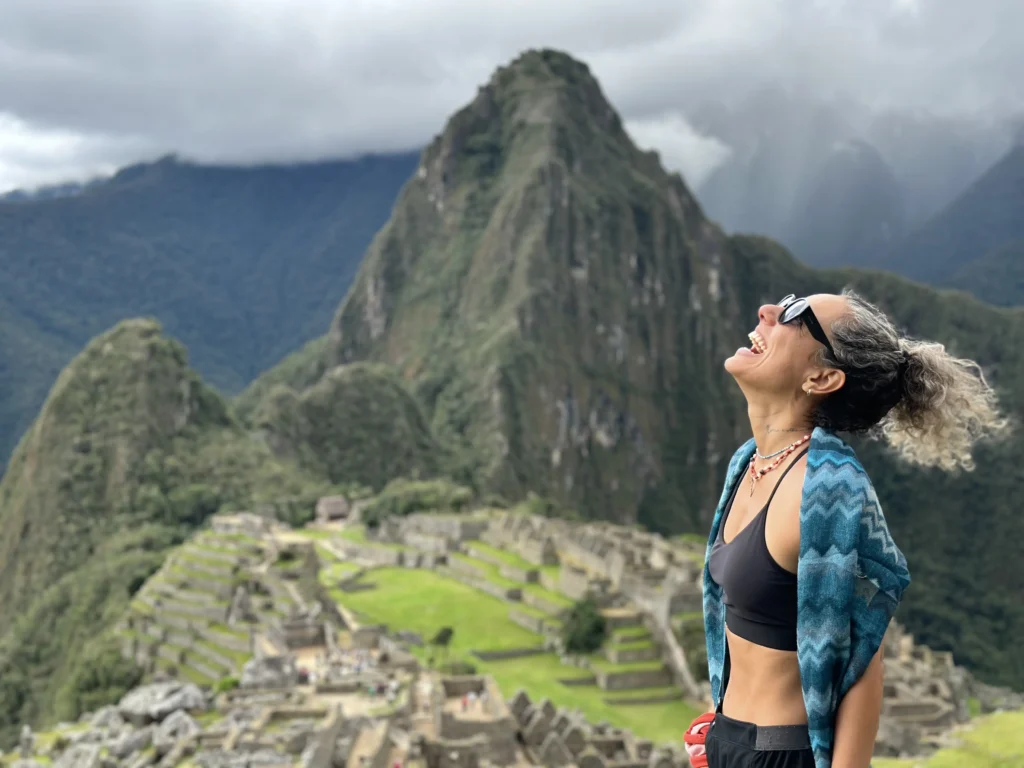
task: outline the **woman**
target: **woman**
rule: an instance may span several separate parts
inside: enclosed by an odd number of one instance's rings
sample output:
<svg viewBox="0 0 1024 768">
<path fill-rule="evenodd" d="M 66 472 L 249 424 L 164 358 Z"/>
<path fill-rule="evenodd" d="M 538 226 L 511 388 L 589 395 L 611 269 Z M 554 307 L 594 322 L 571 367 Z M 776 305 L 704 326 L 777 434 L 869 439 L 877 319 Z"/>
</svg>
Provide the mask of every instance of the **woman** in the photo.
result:
<svg viewBox="0 0 1024 768">
<path fill-rule="evenodd" d="M 704 613 L 714 714 L 700 717 L 686 737 L 692 755 L 702 751 L 693 742 L 704 742 L 708 768 L 744 768 L 748 766 L 865 768 L 870 762 L 882 704 L 881 640 L 910 578 L 905 559 L 891 538 L 872 486 L 854 453 L 834 432 L 878 432 L 906 459 L 921 465 L 971 469 L 970 447 L 981 434 L 1003 431 L 994 396 L 974 363 L 949 356 L 941 345 L 902 338 L 883 312 L 848 290 L 841 295 L 791 296 L 760 309 L 750 348 L 742 348 L 724 363 L 746 397 L 753 436 L 733 457 L 711 530 L 704 575 Z M 712 722 L 698 737 L 702 721 Z"/>
</svg>

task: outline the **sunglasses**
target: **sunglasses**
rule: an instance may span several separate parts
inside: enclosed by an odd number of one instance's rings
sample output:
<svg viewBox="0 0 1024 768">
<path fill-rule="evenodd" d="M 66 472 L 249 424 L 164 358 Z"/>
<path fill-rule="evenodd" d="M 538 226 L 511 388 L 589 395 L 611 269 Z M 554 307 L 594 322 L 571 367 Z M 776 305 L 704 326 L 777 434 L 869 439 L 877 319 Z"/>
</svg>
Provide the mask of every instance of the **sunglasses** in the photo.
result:
<svg viewBox="0 0 1024 768">
<path fill-rule="evenodd" d="M 796 321 L 800 321 L 804 323 L 814 339 L 823 344 L 834 358 L 836 357 L 834 349 L 806 298 L 796 298 L 792 293 L 777 303 L 783 309 L 777 321 L 781 324 L 786 324 Z"/>
</svg>

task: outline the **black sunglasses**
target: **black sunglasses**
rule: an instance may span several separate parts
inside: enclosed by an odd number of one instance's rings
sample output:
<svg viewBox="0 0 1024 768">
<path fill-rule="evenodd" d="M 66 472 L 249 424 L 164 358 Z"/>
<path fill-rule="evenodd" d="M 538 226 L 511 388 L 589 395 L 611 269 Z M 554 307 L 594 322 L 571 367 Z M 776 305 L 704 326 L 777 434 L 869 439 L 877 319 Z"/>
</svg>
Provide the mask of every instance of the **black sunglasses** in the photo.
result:
<svg viewBox="0 0 1024 768">
<path fill-rule="evenodd" d="M 802 319 L 814 339 L 823 344 L 834 358 L 836 357 L 834 349 L 806 298 L 797 298 L 792 293 L 777 303 L 783 308 L 778 319 L 779 324 L 787 324 Z"/>
</svg>

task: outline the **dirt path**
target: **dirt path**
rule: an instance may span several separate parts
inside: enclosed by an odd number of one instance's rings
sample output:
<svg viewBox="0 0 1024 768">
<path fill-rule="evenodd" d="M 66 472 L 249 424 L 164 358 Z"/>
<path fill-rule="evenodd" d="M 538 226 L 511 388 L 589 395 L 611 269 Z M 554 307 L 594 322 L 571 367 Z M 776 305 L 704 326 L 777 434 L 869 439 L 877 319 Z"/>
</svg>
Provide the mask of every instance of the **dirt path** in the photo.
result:
<svg viewBox="0 0 1024 768">
<path fill-rule="evenodd" d="M 383 744 L 387 727 L 387 721 L 382 721 L 375 725 L 361 730 L 349 753 L 346 768 L 362 768 L 362 759 L 366 757 L 367 763 L 379 752 Z"/>
</svg>

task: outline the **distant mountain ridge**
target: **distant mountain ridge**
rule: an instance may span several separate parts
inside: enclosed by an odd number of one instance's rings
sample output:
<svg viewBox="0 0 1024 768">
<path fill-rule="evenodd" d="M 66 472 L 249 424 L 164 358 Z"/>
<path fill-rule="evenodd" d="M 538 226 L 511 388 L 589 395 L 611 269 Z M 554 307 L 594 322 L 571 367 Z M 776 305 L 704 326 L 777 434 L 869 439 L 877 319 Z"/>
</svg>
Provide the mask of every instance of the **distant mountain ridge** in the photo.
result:
<svg viewBox="0 0 1024 768">
<path fill-rule="evenodd" d="M 729 158 L 698 186 L 696 194 L 709 215 L 731 231 L 769 235 L 788 246 L 799 259 L 814 266 L 876 266 L 901 272 L 896 255 L 905 238 L 938 216 L 1003 157 L 1013 142 L 1014 127 L 1009 123 L 945 119 L 918 111 L 891 110 L 877 113 L 851 101 L 808 99 L 782 89 L 763 89 L 733 104 L 707 103 L 690 110 L 687 116 L 700 132 L 715 137 L 731 148 Z"/>
<path fill-rule="evenodd" d="M 1020 142 L 954 201 L 904 241 L 878 265 L 930 284 L 969 290 L 988 302 L 1008 306 L 1024 305 L 1024 142 Z"/>
<path fill-rule="evenodd" d="M 395 197 L 416 166 L 415 153 L 285 166 L 228 167 L 197 165 L 169 157 L 124 168 L 111 178 L 91 184 L 70 195 L 44 195 L 37 199 L 0 202 L 0 465 L 29 423 L 61 367 L 89 340 L 127 316 L 156 316 L 171 334 L 187 343 L 194 366 L 215 386 L 231 394 L 295 348 L 322 331 L 352 279 L 365 248 L 389 216 Z"/>
<path fill-rule="evenodd" d="M 807 194 L 787 224 L 785 241 L 795 253 L 816 266 L 839 267 L 861 265 L 888 251 L 905 236 L 907 223 L 905 195 L 893 171 L 874 147 L 863 141 L 838 142 L 824 161 Z"/>
<path fill-rule="evenodd" d="M 69 182 L 44 186 L 32 189 L 17 189 L 4 193 L 0 193 L 0 202 L 32 202 L 73 196 L 81 193 L 93 186 L 103 183 L 104 179 L 98 179 L 86 182 Z"/>
</svg>

